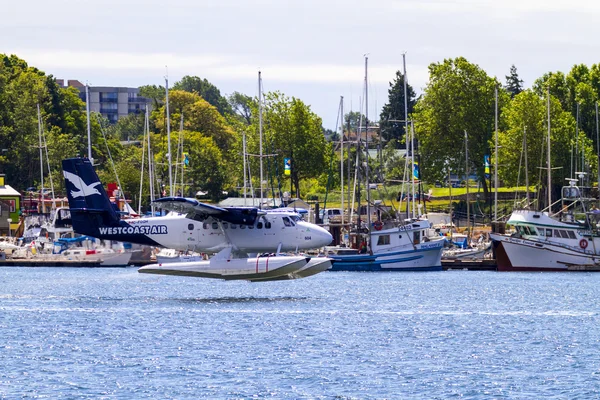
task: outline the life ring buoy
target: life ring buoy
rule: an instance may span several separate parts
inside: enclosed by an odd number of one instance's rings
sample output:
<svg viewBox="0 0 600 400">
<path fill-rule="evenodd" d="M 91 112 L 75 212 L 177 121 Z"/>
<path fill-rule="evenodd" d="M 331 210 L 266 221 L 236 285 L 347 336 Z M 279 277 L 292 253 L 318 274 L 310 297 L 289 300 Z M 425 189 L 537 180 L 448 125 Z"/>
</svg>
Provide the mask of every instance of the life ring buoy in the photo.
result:
<svg viewBox="0 0 600 400">
<path fill-rule="evenodd" d="M 375 221 L 373 225 L 375 230 L 379 231 L 380 230 L 383 228 L 383 225 L 381 221 Z"/>
<path fill-rule="evenodd" d="M 586 249 L 588 246 L 588 241 L 585 239 L 581 239 L 579 243 L 579 244 L 582 249 Z"/>
</svg>

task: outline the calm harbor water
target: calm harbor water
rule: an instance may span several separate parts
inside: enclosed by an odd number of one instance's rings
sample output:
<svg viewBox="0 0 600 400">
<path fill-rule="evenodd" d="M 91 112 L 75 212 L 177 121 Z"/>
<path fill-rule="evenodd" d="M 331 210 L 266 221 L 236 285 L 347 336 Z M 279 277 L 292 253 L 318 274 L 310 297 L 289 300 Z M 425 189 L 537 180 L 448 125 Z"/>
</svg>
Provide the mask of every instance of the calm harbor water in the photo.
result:
<svg viewBox="0 0 600 400">
<path fill-rule="evenodd" d="M 261 283 L 232 282 L 140 274 L 134 269 L 0 268 L 0 398 L 186 399 L 273 398 L 281 399 L 378 398 L 440 399 L 453 398 L 531 398 L 584 399 L 600 397 L 600 273 L 508 273 L 459 271 L 423 273 L 325 273 L 296 281 Z"/>
</svg>

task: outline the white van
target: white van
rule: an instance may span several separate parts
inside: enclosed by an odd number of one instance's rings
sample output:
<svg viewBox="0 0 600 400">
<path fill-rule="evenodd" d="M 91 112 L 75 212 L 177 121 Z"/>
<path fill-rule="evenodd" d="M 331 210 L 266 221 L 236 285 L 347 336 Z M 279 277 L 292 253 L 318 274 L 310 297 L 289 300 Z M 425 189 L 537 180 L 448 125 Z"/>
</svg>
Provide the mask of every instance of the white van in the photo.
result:
<svg viewBox="0 0 600 400">
<path fill-rule="evenodd" d="M 322 224 L 329 224 L 329 222 L 330 218 L 343 215 L 342 214 L 342 210 L 339 208 L 330 208 L 326 209 L 322 209 L 319 214 L 321 221 Z"/>
</svg>

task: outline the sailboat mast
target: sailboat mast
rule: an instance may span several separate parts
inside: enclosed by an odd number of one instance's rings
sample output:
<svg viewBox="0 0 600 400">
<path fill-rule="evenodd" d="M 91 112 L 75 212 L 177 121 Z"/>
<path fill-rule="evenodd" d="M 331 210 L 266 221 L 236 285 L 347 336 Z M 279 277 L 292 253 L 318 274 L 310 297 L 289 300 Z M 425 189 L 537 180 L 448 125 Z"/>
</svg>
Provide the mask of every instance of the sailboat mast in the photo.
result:
<svg viewBox="0 0 600 400">
<path fill-rule="evenodd" d="M 244 171 L 243 176 L 244 181 L 243 184 L 243 188 L 244 206 L 246 206 L 247 190 L 247 180 L 246 149 L 246 133 L 244 130 L 243 135 L 243 167 Z"/>
<path fill-rule="evenodd" d="M 528 168 L 528 161 L 527 146 L 526 125 L 524 128 L 524 137 L 523 146 L 525 157 L 525 170 L 526 200 L 527 207 L 529 208 L 529 189 Z"/>
<path fill-rule="evenodd" d="M 145 151 L 146 147 L 145 146 L 147 127 L 146 128 L 147 118 L 147 104 L 146 106 L 146 113 L 144 117 L 144 128 L 142 144 L 142 151 L 141 168 L 140 183 L 140 187 L 138 203 L 138 214 L 142 215 L 141 214 L 141 207 L 143 192 L 143 183 L 145 159 Z"/>
<path fill-rule="evenodd" d="M 262 116 L 262 95 L 261 70 L 258 73 L 258 90 L 259 112 L 259 147 L 260 147 L 259 151 L 260 157 L 259 155 L 260 161 L 260 201 L 259 208 L 261 208 L 263 199 L 263 143 L 262 145 L 263 139 L 263 130 L 262 123 L 263 125 Z"/>
<path fill-rule="evenodd" d="M 91 138 L 90 110 L 89 87 L 86 83 L 86 106 L 87 124 L 87 128 L 88 150 L 88 158 L 93 165 L 92 153 Z"/>
<path fill-rule="evenodd" d="M 415 179 L 414 172 L 415 168 L 414 157 L 414 125 L 411 120 L 411 135 L 410 133 L 411 141 L 410 147 L 411 149 L 411 182 L 412 210 L 412 214 L 411 218 L 416 218 L 416 211 L 415 206 L 416 208 L 415 193 Z"/>
<path fill-rule="evenodd" d="M 598 102 L 595 103 L 596 119 L 596 129 L 597 149 L 598 164 L 597 167 L 598 171 L 597 172 L 597 181 L 600 182 L 600 136 L 598 108 Z M 597 185 L 600 187 L 600 184 Z"/>
<path fill-rule="evenodd" d="M 404 121 L 405 129 L 406 149 L 407 151 L 406 160 L 410 159 L 408 158 L 408 152 L 410 152 L 411 162 L 410 173 L 409 175 L 412 183 L 412 179 L 413 174 L 412 170 L 414 166 L 412 158 L 411 146 L 408 141 L 408 138 L 410 138 L 410 134 L 408 128 L 408 109 L 407 86 L 406 58 L 406 53 L 402 53 L 403 63 L 403 74 L 404 104 Z M 409 213 L 411 199 L 410 196 L 407 196 L 407 214 Z M 414 209 L 412 213 L 414 217 Z M 411 217 L 407 215 L 407 218 Z M 414 201 L 414 198 L 411 200 Z M 405 165 L 406 168 L 406 162 Z"/>
<path fill-rule="evenodd" d="M 575 173 L 577 174 L 578 171 L 583 171 L 583 165 L 581 166 L 581 170 L 578 170 L 579 144 L 579 137 L 578 133 L 579 119 L 579 103 L 577 103 L 576 106 L 576 141 L 575 162 Z"/>
<path fill-rule="evenodd" d="M 166 122 L 167 130 L 168 152 L 168 167 L 169 181 L 170 195 L 172 198 L 173 194 L 172 169 L 171 139 L 170 123 L 169 100 L 169 96 L 168 77 L 165 77 L 166 89 Z"/>
<path fill-rule="evenodd" d="M 469 187 L 469 172 L 468 149 L 468 139 L 467 132 L 465 129 L 464 133 L 465 139 L 465 154 L 466 188 L 466 195 L 467 217 L 467 239 L 470 240 L 471 234 L 470 211 Z"/>
<path fill-rule="evenodd" d="M 551 141 L 550 136 L 551 132 L 550 111 L 550 90 L 548 86 L 547 95 L 547 102 L 548 124 L 547 147 L 547 180 L 548 190 L 547 194 L 548 206 L 548 214 L 551 215 L 551 167 Z"/>
<path fill-rule="evenodd" d="M 149 116 L 148 106 L 146 103 L 145 112 L 145 124 L 147 140 L 148 158 L 148 163 L 149 185 L 151 210 L 152 216 L 154 216 L 155 208 L 154 203 L 154 166 L 152 160 L 151 145 L 150 141 Z"/>
<path fill-rule="evenodd" d="M 494 184 L 494 221 L 497 221 L 498 205 L 498 88 L 496 85 L 495 90 L 495 151 Z"/>
<path fill-rule="evenodd" d="M 368 115 L 368 58 L 369 57 L 365 56 L 365 152 L 366 158 L 365 181 L 367 189 L 366 196 L 367 194 L 367 203 L 366 207 L 367 215 L 367 224 L 369 231 L 368 241 L 368 245 L 369 251 L 372 251 L 371 240 L 371 231 L 372 227 L 371 224 L 370 201 L 371 203 L 370 196 L 369 164 L 369 145 L 368 126 L 369 122 Z"/>
<path fill-rule="evenodd" d="M 341 193 L 341 208 L 342 212 L 341 215 L 341 219 L 342 227 L 344 224 L 344 159 L 343 161 L 344 153 L 344 115 L 343 102 L 344 98 L 341 95 L 340 102 L 340 171 Z"/>
<path fill-rule="evenodd" d="M 44 186 L 44 178 L 43 157 L 42 134 L 42 124 L 40 108 L 39 103 L 37 105 L 38 128 L 39 134 L 39 148 L 40 170 L 41 183 L 40 196 L 40 200 L 42 208 L 42 213 L 45 213 L 44 206 L 43 196 Z"/>
</svg>

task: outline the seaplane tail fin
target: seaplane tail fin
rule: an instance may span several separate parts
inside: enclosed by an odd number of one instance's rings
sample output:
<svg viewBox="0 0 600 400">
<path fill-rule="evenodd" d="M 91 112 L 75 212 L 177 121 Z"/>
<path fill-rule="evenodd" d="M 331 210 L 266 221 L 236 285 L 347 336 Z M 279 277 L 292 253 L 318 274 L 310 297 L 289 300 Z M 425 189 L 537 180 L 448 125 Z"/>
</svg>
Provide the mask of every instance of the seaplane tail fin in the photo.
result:
<svg viewBox="0 0 600 400">
<path fill-rule="evenodd" d="M 63 172 L 73 227 L 75 232 L 99 238 L 103 236 L 100 232 L 100 227 L 115 226 L 120 226 L 120 218 L 114 208 L 95 171 L 89 159 L 83 158 L 72 158 L 62 160 Z"/>
</svg>

